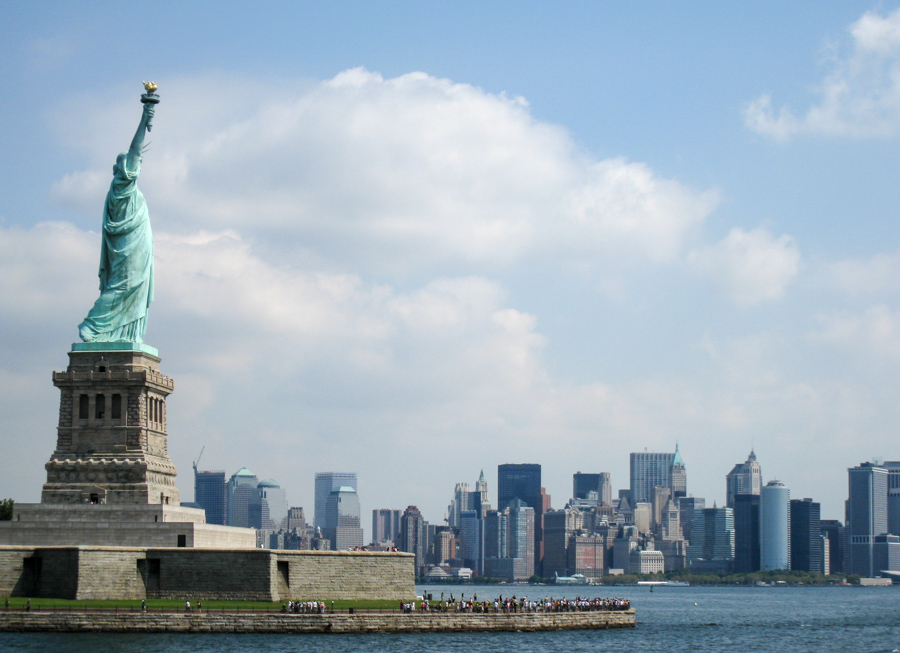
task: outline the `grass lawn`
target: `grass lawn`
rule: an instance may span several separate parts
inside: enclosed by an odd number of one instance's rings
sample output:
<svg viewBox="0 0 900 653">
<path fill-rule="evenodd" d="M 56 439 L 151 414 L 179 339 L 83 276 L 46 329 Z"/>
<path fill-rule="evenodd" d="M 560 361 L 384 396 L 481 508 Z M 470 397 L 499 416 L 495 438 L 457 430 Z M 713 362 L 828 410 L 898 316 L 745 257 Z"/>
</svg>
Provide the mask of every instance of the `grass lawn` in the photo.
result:
<svg viewBox="0 0 900 653">
<path fill-rule="evenodd" d="M 7 600 L 11 609 L 21 609 L 25 607 L 28 600 L 30 600 L 32 609 L 103 609 L 140 610 L 141 600 L 70 600 L 41 598 L 11 597 L 7 599 L 0 598 L 0 610 L 4 609 Z M 223 610 L 227 611 L 248 610 L 267 610 L 276 612 L 281 610 L 281 602 L 226 601 L 204 600 L 201 595 L 191 600 L 192 608 L 196 609 L 198 601 L 202 603 L 203 610 Z M 399 601 L 389 600 L 334 600 L 333 605 L 335 610 L 345 611 L 351 608 L 362 610 L 399 610 Z M 185 611 L 185 602 L 180 600 L 150 599 L 146 601 L 148 610 Z M 325 601 L 327 611 L 332 609 L 332 601 L 325 599 L 320 599 Z"/>
</svg>

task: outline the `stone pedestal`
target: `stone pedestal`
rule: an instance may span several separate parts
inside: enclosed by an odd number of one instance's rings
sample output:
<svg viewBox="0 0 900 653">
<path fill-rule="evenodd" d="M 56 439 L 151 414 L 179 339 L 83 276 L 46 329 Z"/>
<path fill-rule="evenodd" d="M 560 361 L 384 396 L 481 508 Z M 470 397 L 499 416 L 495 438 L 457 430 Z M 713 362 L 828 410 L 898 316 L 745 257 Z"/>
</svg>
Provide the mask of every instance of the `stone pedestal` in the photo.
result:
<svg viewBox="0 0 900 653">
<path fill-rule="evenodd" d="M 65 372 L 53 372 L 53 384 L 61 390 L 57 446 L 46 465 L 47 481 L 43 487 L 41 502 L 47 504 L 144 504 L 180 505 L 175 479 L 177 471 L 167 452 L 166 397 L 174 391 L 174 381 L 159 371 L 159 359 L 154 349 L 142 344 L 122 343 L 78 343 L 69 354 L 69 366 Z"/>
</svg>

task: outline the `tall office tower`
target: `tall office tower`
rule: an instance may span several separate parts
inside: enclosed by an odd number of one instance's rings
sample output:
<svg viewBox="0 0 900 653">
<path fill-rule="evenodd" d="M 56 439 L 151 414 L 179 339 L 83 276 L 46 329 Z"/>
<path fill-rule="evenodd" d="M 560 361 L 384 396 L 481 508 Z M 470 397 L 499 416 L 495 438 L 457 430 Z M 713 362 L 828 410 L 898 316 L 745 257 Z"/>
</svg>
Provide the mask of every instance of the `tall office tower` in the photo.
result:
<svg viewBox="0 0 900 653">
<path fill-rule="evenodd" d="M 331 491 L 326 501 L 322 532 L 323 536 L 330 541 L 332 550 L 346 550 L 364 546 L 363 530 L 361 527 L 359 498 L 354 487 L 342 486 Z"/>
<path fill-rule="evenodd" d="M 505 510 L 509 505 L 512 499 L 519 498 L 527 505 L 535 509 L 539 508 L 541 489 L 541 464 L 503 464 L 498 466 L 498 510 Z"/>
<path fill-rule="evenodd" d="M 600 472 L 600 489 L 599 500 L 601 505 L 612 506 L 612 491 L 611 478 L 609 472 Z"/>
<path fill-rule="evenodd" d="M 790 569 L 810 572 L 823 573 L 822 540 L 820 525 L 820 504 L 809 498 L 790 500 Z"/>
<path fill-rule="evenodd" d="M 573 474 L 573 491 L 572 498 L 577 499 L 588 499 L 588 493 L 592 491 L 596 492 L 599 500 L 601 489 L 601 473 L 583 473 L 579 471 Z"/>
<path fill-rule="evenodd" d="M 887 533 L 900 536 L 900 461 L 885 461 L 882 466 L 888 470 L 888 496 L 887 501 L 888 523 Z"/>
<path fill-rule="evenodd" d="M 735 496 L 744 494 L 757 495 L 761 494 L 762 484 L 761 468 L 756 458 L 755 453 L 752 449 L 746 463 L 736 464 L 726 477 L 726 498 L 728 507 L 734 507 L 734 500 Z"/>
<path fill-rule="evenodd" d="M 226 513 L 226 487 L 225 472 L 220 470 L 212 471 L 198 471 L 195 467 L 194 472 L 194 501 L 206 511 L 206 524 L 225 525 Z"/>
<path fill-rule="evenodd" d="M 651 532 L 652 520 L 652 504 L 649 502 L 639 502 L 634 505 L 633 516 L 633 521 L 638 530 L 641 534 L 646 535 Z"/>
<path fill-rule="evenodd" d="M 248 508 L 248 514 L 251 527 L 263 530 L 278 530 L 284 527 L 286 520 L 288 509 L 285 490 L 275 481 L 271 479 L 266 479 L 258 483 L 255 493 L 251 496 Z"/>
<path fill-rule="evenodd" d="M 544 550 L 543 573 L 545 577 L 552 577 L 556 574 L 563 576 L 567 576 L 567 549 L 569 540 L 574 533 L 582 528 L 583 522 L 583 513 L 576 508 L 571 507 L 565 509 L 548 511 L 544 515 Z"/>
<path fill-rule="evenodd" d="M 245 468 L 241 468 L 229 480 L 226 493 L 226 525 L 246 528 L 250 528 L 249 505 L 258 484 L 258 479 L 254 473 Z"/>
<path fill-rule="evenodd" d="M 734 573 L 748 573 L 760 570 L 760 496 L 756 494 L 747 494 L 741 493 L 734 496 L 735 554 Z"/>
<path fill-rule="evenodd" d="M 662 513 L 672 494 L 672 490 L 667 487 L 656 486 L 653 491 L 652 502 L 652 512 L 651 529 L 655 532 L 657 531 L 662 522 Z"/>
<path fill-rule="evenodd" d="M 483 573 L 483 550 L 482 527 L 483 522 L 480 511 L 474 510 L 469 510 L 461 512 L 460 523 L 460 529 L 458 543 L 458 552 L 465 565 L 478 572 L 479 574 Z"/>
<path fill-rule="evenodd" d="M 544 514 L 551 510 L 551 496 L 547 493 L 545 488 L 541 486 L 538 501 L 538 506 L 534 508 L 534 539 L 535 543 L 534 552 L 534 574 L 538 576 L 543 576 L 544 538 L 544 532 L 543 528 L 544 520 Z"/>
<path fill-rule="evenodd" d="M 843 568 L 844 553 L 843 549 L 844 543 L 844 525 L 838 520 L 820 520 L 820 531 L 827 540 L 830 573 L 844 573 Z"/>
<path fill-rule="evenodd" d="M 789 507 L 790 495 L 789 489 L 780 481 L 774 480 L 768 483 L 762 488 L 760 503 L 760 567 L 761 571 L 790 569 L 789 547 L 790 517 Z"/>
<path fill-rule="evenodd" d="M 483 521 L 483 550 L 485 559 L 492 558 L 504 558 L 508 557 L 508 514 L 505 512 L 492 511 L 488 512 Z"/>
<path fill-rule="evenodd" d="M 733 509 L 725 507 L 721 508 L 714 507 L 703 509 L 694 515 L 693 538 L 687 552 L 688 559 L 692 561 L 699 560 L 729 562 L 733 561 L 735 553 L 735 541 Z"/>
<path fill-rule="evenodd" d="M 436 534 L 434 547 L 435 551 L 435 564 L 442 565 L 457 558 L 457 539 L 453 530 L 449 527 L 438 527 Z"/>
<path fill-rule="evenodd" d="M 471 509 L 469 496 L 470 494 L 470 488 L 468 483 L 456 483 L 453 497 L 448 507 L 448 525 L 452 528 L 459 528 L 461 511 Z"/>
<path fill-rule="evenodd" d="M 888 482 L 889 472 L 887 468 L 871 463 L 863 463 L 856 467 L 848 469 L 849 493 L 847 504 L 847 521 L 846 526 L 849 544 L 845 552 L 844 573 L 857 574 L 863 577 L 874 577 L 879 570 L 875 568 L 874 549 L 875 537 L 887 533 L 888 525 Z"/>
<path fill-rule="evenodd" d="M 332 491 L 341 487 L 350 487 L 358 492 L 357 473 L 325 472 L 315 474 L 315 481 L 314 528 L 324 528 L 327 501 Z"/>
<path fill-rule="evenodd" d="M 684 463 L 676 446 L 676 453 L 660 453 L 638 452 L 630 453 L 630 502 L 632 506 L 639 502 L 653 502 L 653 487 L 660 486 L 671 488 L 673 497 L 678 498 L 686 496 L 686 472 Z"/>
<path fill-rule="evenodd" d="M 390 542 L 396 544 L 400 530 L 400 523 L 402 512 L 397 509 L 373 509 L 372 534 L 371 541 L 376 544 Z"/>
<path fill-rule="evenodd" d="M 424 568 L 426 548 L 425 537 L 425 522 L 419 509 L 411 504 L 403 513 L 400 520 L 400 525 L 398 549 L 415 555 L 415 575 L 424 575 Z"/>
<path fill-rule="evenodd" d="M 535 510 L 519 499 L 512 499 L 508 511 L 508 554 L 510 558 L 521 559 L 524 563 L 514 571 L 514 580 L 526 580 L 535 573 Z"/>
<path fill-rule="evenodd" d="M 682 497 L 676 500 L 680 513 L 682 533 L 685 539 L 691 541 L 694 516 L 705 508 L 705 499 L 696 497 Z"/>
<path fill-rule="evenodd" d="M 498 466 L 498 508 L 502 510 L 506 509 L 514 498 L 518 498 L 535 511 L 535 549 L 536 553 L 534 562 L 535 566 L 532 573 L 541 574 L 541 555 L 543 538 L 542 517 L 544 502 L 541 481 L 541 464 L 503 464 Z"/>
<path fill-rule="evenodd" d="M 674 498 L 679 498 L 687 495 L 686 488 L 687 481 L 685 464 L 681 456 L 678 443 L 676 443 L 676 449 L 672 459 L 670 477 L 670 489 Z"/>
<path fill-rule="evenodd" d="M 291 531 L 296 530 L 305 531 L 307 526 L 304 509 L 301 507 L 291 507 L 288 511 L 287 524 L 286 528 Z"/>
<path fill-rule="evenodd" d="M 484 473 L 482 469 L 478 480 L 475 485 L 475 492 L 481 493 L 484 502 L 488 502 L 488 484 L 485 478 Z"/>
<path fill-rule="evenodd" d="M 675 502 L 670 498 L 666 503 L 661 513 L 660 530 L 660 537 L 664 540 L 679 540 L 683 539 L 683 534 L 680 523 L 680 513 Z"/>
</svg>

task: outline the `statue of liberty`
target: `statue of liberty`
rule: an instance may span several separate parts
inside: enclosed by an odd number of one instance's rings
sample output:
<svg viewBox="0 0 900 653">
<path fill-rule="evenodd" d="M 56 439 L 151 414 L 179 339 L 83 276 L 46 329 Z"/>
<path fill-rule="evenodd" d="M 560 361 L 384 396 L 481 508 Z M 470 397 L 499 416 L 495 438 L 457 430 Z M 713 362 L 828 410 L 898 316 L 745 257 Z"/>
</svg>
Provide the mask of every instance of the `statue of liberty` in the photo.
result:
<svg viewBox="0 0 900 653">
<path fill-rule="evenodd" d="M 145 134 L 152 129 L 152 118 L 159 99 L 155 93 L 156 85 L 151 82 L 144 85 L 148 93 L 142 94 L 143 112 L 138 128 L 127 152 L 119 154 L 113 169 L 113 178 L 106 197 L 102 221 L 102 239 L 99 272 L 100 295 L 78 329 L 83 342 L 120 342 L 143 343 L 149 304 L 154 298 L 154 280 L 153 241 L 148 209 L 144 197 L 137 186 Z"/>
</svg>

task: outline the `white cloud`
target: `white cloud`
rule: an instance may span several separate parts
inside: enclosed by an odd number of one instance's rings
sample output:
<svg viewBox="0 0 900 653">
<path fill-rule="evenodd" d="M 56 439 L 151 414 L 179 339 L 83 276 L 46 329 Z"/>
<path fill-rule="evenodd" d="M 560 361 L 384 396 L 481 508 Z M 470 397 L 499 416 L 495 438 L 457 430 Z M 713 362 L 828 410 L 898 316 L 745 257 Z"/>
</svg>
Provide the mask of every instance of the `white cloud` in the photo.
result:
<svg viewBox="0 0 900 653">
<path fill-rule="evenodd" d="M 849 53 L 835 60 L 833 69 L 818 87 L 819 101 L 799 116 L 784 106 L 775 113 L 769 95 L 765 94 L 750 103 L 744 113 L 745 125 L 759 133 L 783 141 L 798 133 L 826 134 L 864 138 L 883 138 L 895 136 L 900 128 L 900 8 L 885 16 L 869 11 L 850 27 L 851 42 Z"/>
<path fill-rule="evenodd" d="M 316 266 L 384 274 L 432 274 L 485 273 L 545 258 L 596 268 L 609 261 L 665 263 L 676 258 L 688 233 L 715 207 L 715 192 L 695 192 L 672 180 L 660 178 L 646 166 L 617 159 L 595 161 L 581 153 L 565 130 L 533 119 L 525 101 L 417 72 L 390 79 L 355 68 L 319 84 L 281 84 L 271 89 L 244 88 L 242 80 L 230 80 L 229 98 L 255 94 L 256 107 L 239 107 L 231 119 L 216 106 L 209 118 L 199 109 L 212 103 L 208 80 L 177 80 L 160 89 L 153 149 L 146 155 L 142 183 L 156 225 L 169 231 L 238 229 L 243 236 L 272 242 L 278 256 Z M 91 100 L 82 110 L 110 118 L 120 141 L 112 142 L 111 127 L 98 117 L 85 115 L 81 131 L 98 132 L 94 140 L 78 135 L 78 146 L 93 148 L 96 166 L 67 175 L 53 186 L 55 199 L 94 215 L 104 193 L 114 156 L 131 138 L 120 116 L 136 113 L 116 104 L 117 117 Z"/>
<path fill-rule="evenodd" d="M 895 292 L 900 289 L 900 252 L 892 253 L 879 253 L 866 260 L 856 259 L 846 259 L 830 265 L 828 279 L 838 287 L 849 293 L 870 295 Z"/>
<path fill-rule="evenodd" d="M 698 271 L 707 276 L 712 284 L 740 305 L 751 306 L 783 297 L 787 287 L 799 272 L 801 257 L 791 238 L 785 234 L 776 239 L 769 231 L 759 228 L 748 232 L 735 226 L 720 243 L 690 252 L 688 262 Z"/>
<path fill-rule="evenodd" d="M 877 304 L 860 313 L 843 312 L 823 315 L 818 318 L 822 328 L 812 336 L 815 341 L 837 345 L 857 353 L 864 353 L 868 361 L 876 360 L 882 363 L 886 355 L 895 358 L 900 355 L 900 313 L 883 304 Z"/>
</svg>

